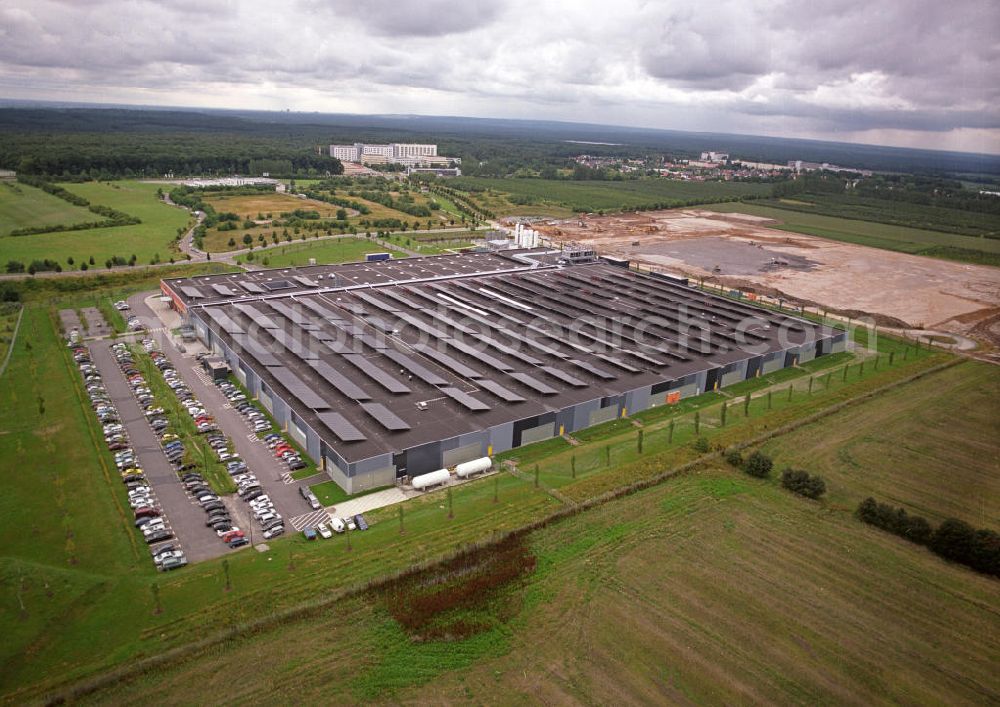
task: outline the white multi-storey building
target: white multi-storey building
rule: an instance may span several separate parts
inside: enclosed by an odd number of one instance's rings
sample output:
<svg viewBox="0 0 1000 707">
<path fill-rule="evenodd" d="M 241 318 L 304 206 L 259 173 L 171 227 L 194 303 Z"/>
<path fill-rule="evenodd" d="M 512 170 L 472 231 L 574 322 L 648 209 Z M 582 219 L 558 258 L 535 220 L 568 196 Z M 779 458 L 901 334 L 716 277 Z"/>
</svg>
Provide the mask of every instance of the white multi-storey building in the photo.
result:
<svg viewBox="0 0 1000 707">
<path fill-rule="evenodd" d="M 446 165 L 451 161 L 459 162 L 458 158 L 449 158 L 437 155 L 437 145 L 433 144 L 392 143 L 388 144 L 375 144 L 355 143 L 351 145 L 330 145 L 329 150 L 330 156 L 345 162 L 360 163 L 364 162 L 379 163 L 398 163 L 410 166 L 434 166 L 438 164 Z"/>
<path fill-rule="evenodd" d="M 394 143 L 389 146 L 392 148 L 392 157 L 397 158 L 426 157 L 437 157 L 437 145 L 431 144 L 410 144 Z"/>
</svg>

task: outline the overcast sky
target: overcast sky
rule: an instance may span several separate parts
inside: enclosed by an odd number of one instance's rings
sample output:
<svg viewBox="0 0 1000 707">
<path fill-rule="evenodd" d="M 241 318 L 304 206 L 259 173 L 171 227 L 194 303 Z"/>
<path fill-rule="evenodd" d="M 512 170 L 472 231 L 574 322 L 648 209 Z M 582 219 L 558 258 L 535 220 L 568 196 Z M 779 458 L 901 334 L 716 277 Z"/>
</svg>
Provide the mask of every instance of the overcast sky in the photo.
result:
<svg viewBox="0 0 1000 707">
<path fill-rule="evenodd" d="M 8 98 L 362 113 L 409 113 L 565 120 L 673 129 L 773 135 L 1000 153 L 1000 0 L 652 0 L 158 0 L 4 0 L 0 5 L 0 96 Z"/>
</svg>

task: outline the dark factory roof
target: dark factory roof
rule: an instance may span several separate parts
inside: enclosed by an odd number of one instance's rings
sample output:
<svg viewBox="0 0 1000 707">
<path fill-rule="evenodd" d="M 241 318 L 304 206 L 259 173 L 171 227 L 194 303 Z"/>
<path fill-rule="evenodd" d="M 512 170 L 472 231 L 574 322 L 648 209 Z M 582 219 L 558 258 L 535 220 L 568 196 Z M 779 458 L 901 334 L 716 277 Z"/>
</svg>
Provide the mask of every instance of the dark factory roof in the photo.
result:
<svg viewBox="0 0 1000 707">
<path fill-rule="evenodd" d="M 462 255 L 288 269 L 165 281 L 219 337 L 240 352 L 245 362 L 344 458 L 353 462 L 617 394 L 830 335 L 831 331 L 801 320 L 710 295 L 689 287 L 602 263 L 559 267 L 540 258 L 515 258 L 495 253 Z M 239 295 L 221 298 L 219 284 Z M 288 283 L 271 293 L 267 284 Z M 188 296 L 193 288 L 203 297 Z"/>
</svg>

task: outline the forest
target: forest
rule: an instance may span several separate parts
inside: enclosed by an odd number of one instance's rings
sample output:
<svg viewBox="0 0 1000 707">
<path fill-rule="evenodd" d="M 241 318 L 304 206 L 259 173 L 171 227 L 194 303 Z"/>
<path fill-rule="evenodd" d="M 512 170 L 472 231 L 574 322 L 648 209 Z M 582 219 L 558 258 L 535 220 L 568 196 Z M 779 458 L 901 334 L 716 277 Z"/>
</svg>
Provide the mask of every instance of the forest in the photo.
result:
<svg viewBox="0 0 1000 707">
<path fill-rule="evenodd" d="M 5 107 L 0 108 L 0 168 L 63 180 L 80 175 L 95 179 L 197 174 L 268 174 L 281 177 L 334 175 L 343 172 L 339 161 L 328 156 L 327 145 L 339 142 L 428 142 L 438 144 L 440 154 L 462 157 L 462 172 L 468 176 L 505 177 L 521 171 L 549 177 L 558 169 L 573 168 L 572 157 L 582 153 L 638 158 L 649 156 L 696 157 L 703 149 L 725 150 L 747 160 L 781 162 L 792 159 L 829 162 L 874 170 L 956 176 L 985 184 L 995 184 L 1000 173 L 1000 157 L 768 137 L 701 133 L 544 121 L 408 116 L 375 116 L 336 114 L 166 109 Z"/>
</svg>

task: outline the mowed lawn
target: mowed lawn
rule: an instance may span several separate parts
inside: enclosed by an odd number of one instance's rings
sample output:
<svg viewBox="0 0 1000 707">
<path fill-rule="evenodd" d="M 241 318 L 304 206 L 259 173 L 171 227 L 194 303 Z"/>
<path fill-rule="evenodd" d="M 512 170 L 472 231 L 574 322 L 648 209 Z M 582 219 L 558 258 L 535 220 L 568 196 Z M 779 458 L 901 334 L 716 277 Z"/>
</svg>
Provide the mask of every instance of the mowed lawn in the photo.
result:
<svg viewBox="0 0 1000 707">
<path fill-rule="evenodd" d="M 931 376 L 921 385 L 890 392 L 862 406 L 852 408 L 770 442 L 765 448 L 783 465 L 790 465 L 819 473 L 831 483 L 829 502 L 851 510 L 868 495 L 906 508 L 936 524 L 947 517 L 957 517 L 972 524 L 1000 530 L 1000 368 L 985 363 L 967 362 Z"/>
<path fill-rule="evenodd" d="M 260 265 L 265 264 L 270 267 L 279 267 L 307 265 L 310 258 L 314 258 L 318 264 L 339 263 L 363 260 L 368 253 L 390 252 L 393 257 L 407 257 L 403 252 L 385 248 L 385 247 L 362 238 L 346 236 L 341 238 L 334 238 L 298 245 L 281 245 L 253 251 L 253 263 Z M 237 257 L 237 262 L 243 263 L 248 262 L 246 253 Z"/>
<path fill-rule="evenodd" d="M 4 238 L 0 239 L 0 259 L 21 261 L 27 265 L 32 260 L 50 258 L 60 263 L 65 270 L 79 269 L 79 265 L 93 257 L 97 266 L 102 267 L 106 260 L 116 255 L 128 259 L 135 253 L 140 264 L 147 264 L 158 254 L 163 262 L 173 256 L 180 257 L 171 244 L 176 237 L 178 228 L 187 229 L 190 219 L 187 211 L 161 203 L 156 194 L 157 185 L 131 181 L 108 183 L 91 182 L 76 184 L 62 184 L 64 188 L 88 199 L 93 204 L 109 206 L 142 219 L 142 224 Z M 68 257 L 74 258 L 74 266 L 67 263 Z"/>
<path fill-rule="evenodd" d="M 502 703 L 586 704 L 988 703 L 1000 700 L 1000 680 L 996 673 L 1000 605 L 995 581 L 946 563 L 924 550 L 783 491 L 773 482 L 753 480 L 719 464 L 545 528 L 530 537 L 538 566 L 525 585 L 506 588 L 507 623 L 465 640 L 411 642 L 376 601 L 350 600 L 309 618 L 236 642 L 169 669 L 154 671 L 129 684 L 120 683 L 96 696 L 101 703 L 142 704 L 150 694 L 163 694 L 178 702 L 286 700 L 308 703 L 326 700 L 333 691 L 346 702 L 455 704 Z"/>
<path fill-rule="evenodd" d="M 774 219 L 777 223 L 768 225 L 773 228 L 851 243 L 914 254 L 934 248 L 961 248 L 995 255 L 1000 254 L 1000 239 L 988 239 L 894 225 L 807 213 L 746 203 L 727 203 L 704 206 L 706 210 L 727 213 L 742 213 Z"/>
<path fill-rule="evenodd" d="M 83 207 L 76 206 L 34 187 L 8 180 L 0 180 L 0 237 L 8 235 L 12 230 L 29 227 L 68 225 L 88 222 L 101 221 L 103 217 L 92 213 Z"/>
</svg>

